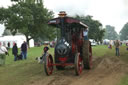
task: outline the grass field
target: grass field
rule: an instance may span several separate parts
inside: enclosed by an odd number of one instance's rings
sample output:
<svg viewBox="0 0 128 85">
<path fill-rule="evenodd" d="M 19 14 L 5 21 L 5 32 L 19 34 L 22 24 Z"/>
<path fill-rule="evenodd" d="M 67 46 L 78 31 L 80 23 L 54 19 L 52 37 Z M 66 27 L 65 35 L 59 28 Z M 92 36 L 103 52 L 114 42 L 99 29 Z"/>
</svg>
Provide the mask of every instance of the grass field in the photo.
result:
<svg viewBox="0 0 128 85">
<path fill-rule="evenodd" d="M 45 75 L 44 71 L 43 66 L 42 64 L 38 64 L 36 60 L 35 59 L 36 57 L 41 56 L 42 50 L 43 50 L 43 46 L 41 47 L 36 47 L 29 49 L 28 50 L 28 56 L 27 60 L 23 60 L 14 62 L 14 58 L 11 52 L 11 48 L 9 52 L 10 54 L 10 56 L 7 56 L 6 59 L 6 65 L 0 67 L 0 85 L 22 85 L 28 81 L 33 80 L 41 79 L 46 76 Z M 113 46 L 113 49 L 108 49 L 108 47 L 103 45 L 98 45 L 100 46 L 94 46 L 93 49 L 93 54 L 94 58 L 95 56 L 99 57 L 108 56 L 115 56 L 115 50 Z M 122 60 L 126 62 L 127 64 L 128 62 L 128 51 L 127 51 L 125 46 L 123 46 L 120 48 L 121 60 Z M 126 75 L 121 81 L 120 85 L 128 85 L 128 75 Z M 53 56 L 54 50 L 53 48 L 50 48 L 50 54 L 51 52 Z M 20 51 L 19 52 L 20 54 Z"/>
<path fill-rule="evenodd" d="M 41 55 L 43 48 L 44 47 L 33 47 L 35 48 L 28 49 L 28 58 L 27 60 L 23 60 L 14 62 L 14 60 L 13 62 L 14 58 L 11 52 L 11 48 L 9 52 L 10 56 L 7 56 L 6 59 L 6 65 L 0 67 L 0 85 L 24 85 L 22 84 L 28 81 L 32 79 L 31 78 L 34 76 L 36 79 L 37 77 L 41 78 L 44 74 L 43 70 L 44 71 L 42 67 L 44 66 L 42 64 L 38 64 L 36 60 L 34 59 L 37 57 L 41 56 Z M 53 53 L 53 48 L 51 48 L 50 51 L 50 53 L 54 54 Z M 20 54 L 20 51 L 19 52 Z"/>
</svg>

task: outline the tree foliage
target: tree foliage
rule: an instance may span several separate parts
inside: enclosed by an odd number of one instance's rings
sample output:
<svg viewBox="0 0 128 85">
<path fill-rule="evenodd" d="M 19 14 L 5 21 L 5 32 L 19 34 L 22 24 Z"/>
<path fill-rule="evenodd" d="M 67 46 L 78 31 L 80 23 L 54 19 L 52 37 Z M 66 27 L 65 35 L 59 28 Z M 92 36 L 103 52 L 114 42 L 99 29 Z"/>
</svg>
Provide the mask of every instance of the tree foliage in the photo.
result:
<svg viewBox="0 0 128 85">
<path fill-rule="evenodd" d="M 2 35 L 4 36 L 8 35 L 12 35 L 10 31 L 11 30 L 5 29 Z"/>
<path fill-rule="evenodd" d="M 54 35 L 53 37 L 55 29 L 54 28 L 50 29 L 51 28 L 47 26 L 47 24 L 48 20 L 52 18 L 53 16 L 53 12 L 48 10 L 49 9 L 44 8 L 42 0 L 11 0 L 17 2 L 8 8 L 0 8 L 0 22 L 5 24 L 6 29 L 9 29 L 12 33 L 14 35 L 18 32 L 19 32 L 25 35 L 27 39 L 28 42 L 31 38 L 35 38 L 44 37 L 44 36 L 50 38 L 50 39 L 55 37 Z M 32 37 L 29 37 L 30 36 Z"/>
<path fill-rule="evenodd" d="M 118 39 L 118 35 L 116 31 L 115 32 L 115 27 L 108 25 L 106 25 L 105 32 L 104 40 L 105 39 L 114 40 Z"/>
<path fill-rule="evenodd" d="M 127 22 L 121 30 L 120 33 L 120 39 L 123 40 L 128 40 L 128 24 Z"/>
<path fill-rule="evenodd" d="M 102 28 L 102 24 L 97 20 L 92 19 L 92 16 L 88 15 L 89 16 L 82 16 L 76 15 L 75 18 L 80 20 L 87 25 L 88 25 L 89 29 L 89 37 L 90 39 L 94 39 L 95 41 L 100 42 L 98 41 L 102 42 L 102 39 L 104 35 L 105 30 L 103 29 Z"/>
</svg>

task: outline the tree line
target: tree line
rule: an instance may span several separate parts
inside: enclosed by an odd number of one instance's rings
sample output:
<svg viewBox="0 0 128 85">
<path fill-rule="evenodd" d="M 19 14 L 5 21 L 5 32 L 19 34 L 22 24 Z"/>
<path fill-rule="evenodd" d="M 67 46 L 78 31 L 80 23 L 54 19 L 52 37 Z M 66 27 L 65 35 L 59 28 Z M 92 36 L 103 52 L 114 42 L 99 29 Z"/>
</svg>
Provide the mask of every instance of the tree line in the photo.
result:
<svg viewBox="0 0 128 85">
<path fill-rule="evenodd" d="M 52 40 L 57 36 L 57 29 L 52 27 L 49 27 L 47 24 L 48 20 L 54 18 L 54 12 L 51 11 L 44 7 L 43 2 L 42 0 L 10 0 L 15 3 L 13 4 L 7 8 L 1 7 L 0 10 L 0 24 L 4 24 L 5 26 L 5 30 L 3 34 L 4 35 L 8 35 L 23 34 L 26 36 L 27 40 L 27 43 L 30 39 L 34 38 L 33 39 L 38 41 L 39 40 L 47 39 Z M 98 42 L 102 42 L 103 39 L 111 39 L 109 40 L 119 39 L 119 37 L 115 30 L 116 29 L 112 26 L 108 25 L 104 28 L 103 29 L 102 23 L 97 20 L 95 20 L 94 21 L 93 16 L 89 15 L 85 16 L 75 15 L 77 16 L 72 16 L 75 18 L 82 21 L 84 23 L 88 25 L 89 29 L 89 38 L 93 39 Z M 122 39 L 126 39 L 128 38 L 127 33 L 128 33 L 126 29 L 128 29 L 128 24 L 126 24 L 123 28 L 120 33 L 120 38 Z M 127 35 L 124 35 L 125 34 Z"/>
<path fill-rule="evenodd" d="M 5 25 L 6 31 L 10 31 L 11 34 L 14 35 L 18 33 L 24 34 L 26 36 L 27 40 L 27 43 L 30 39 L 34 38 L 32 39 L 39 39 L 43 37 L 48 37 L 46 38 L 53 39 L 55 36 L 55 28 L 50 29 L 47 24 L 48 20 L 54 17 L 53 14 L 53 12 L 48 10 L 48 9 L 43 6 L 43 4 L 42 0 L 13 0 L 11 1 L 15 3 L 13 4 L 7 8 L 5 8 L 1 7 L 0 10 L 0 23 Z M 51 35 L 48 35 L 49 34 Z"/>
</svg>

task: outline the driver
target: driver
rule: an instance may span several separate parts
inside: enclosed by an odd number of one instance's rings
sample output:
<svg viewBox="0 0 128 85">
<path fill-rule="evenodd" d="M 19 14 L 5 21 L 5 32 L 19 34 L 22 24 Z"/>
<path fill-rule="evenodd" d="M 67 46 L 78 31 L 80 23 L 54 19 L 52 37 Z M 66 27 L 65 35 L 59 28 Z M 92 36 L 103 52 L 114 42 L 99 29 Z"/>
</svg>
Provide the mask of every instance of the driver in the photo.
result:
<svg viewBox="0 0 128 85">
<path fill-rule="evenodd" d="M 88 30 L 86 29 L 85 28 L 83 32 L 84 40 L 88 40 Z"/>
</svg>

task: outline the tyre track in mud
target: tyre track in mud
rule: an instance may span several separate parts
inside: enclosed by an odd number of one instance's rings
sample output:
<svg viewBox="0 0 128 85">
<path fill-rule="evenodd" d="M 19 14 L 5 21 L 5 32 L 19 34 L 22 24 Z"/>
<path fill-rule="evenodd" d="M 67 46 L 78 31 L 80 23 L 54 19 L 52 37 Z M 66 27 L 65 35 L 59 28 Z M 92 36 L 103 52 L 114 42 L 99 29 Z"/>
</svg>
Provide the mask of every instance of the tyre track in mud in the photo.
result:
<svg viewBox="0 0 128 85">
<path fill-rule="evenodd" d="M 128 72 L 128 65 L 127 65 L 118 58 L 114 57 L 106 57 L 98 58 L 94 57 L 93 64 L 93 68 L 90 70 L 84 70 L 80 76 L 76 76 L 75 73 L 74 68 L 66 68 L 66 70 L 59 71 L 55 70 L 53 74 L 50 76 L 48 76 L 44 77 L 44 79 L 36 81 L 33 83 L 28 84 L 31 85 L 118 85 L 116 84 L 120 83 L 120 79 Z"/>
</svg>

